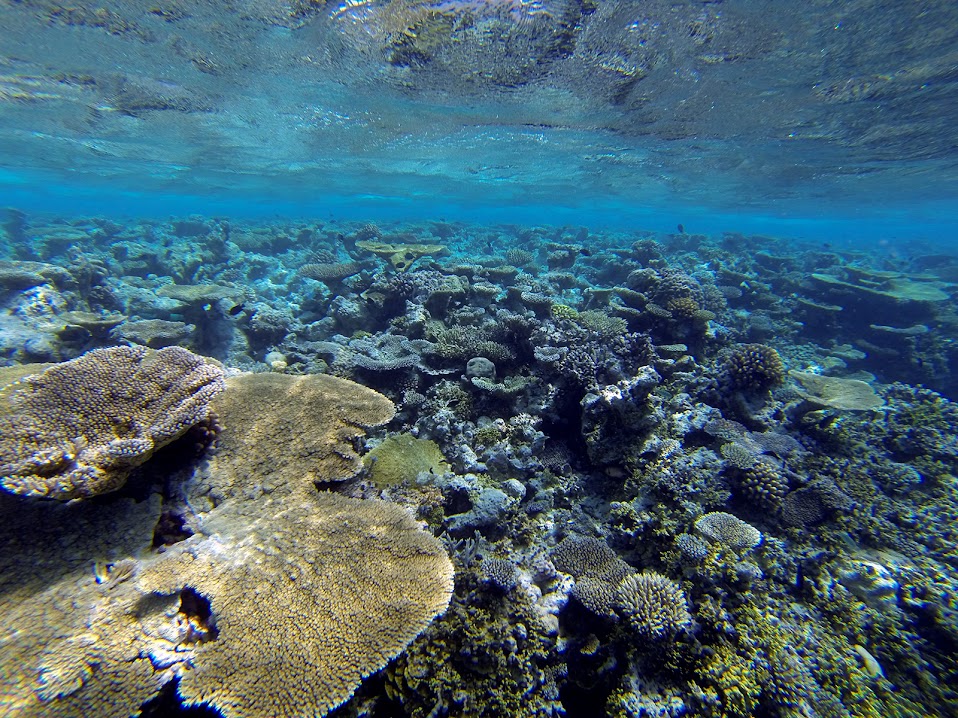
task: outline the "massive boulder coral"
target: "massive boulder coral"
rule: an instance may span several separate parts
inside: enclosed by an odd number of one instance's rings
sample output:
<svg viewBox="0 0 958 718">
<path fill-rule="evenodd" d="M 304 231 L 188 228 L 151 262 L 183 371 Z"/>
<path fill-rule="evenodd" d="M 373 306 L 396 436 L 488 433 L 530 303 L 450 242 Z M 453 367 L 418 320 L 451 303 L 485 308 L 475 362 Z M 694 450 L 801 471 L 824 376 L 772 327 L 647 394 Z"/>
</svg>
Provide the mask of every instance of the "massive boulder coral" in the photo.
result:
<svg viewBox="0 0 958 718">
<path fill-rule="evenodd" d="M 82 498 L 113 491 L 124 484 L 130 471 L 148 460 L 157 449 L 182 436 L 189 428 L 210 418 L 209 400 L 224 389 L 222 370 L 193 353 L 175 346 L 156 351 L 141 347 L 114 347 L 91 351 L 73 360 L 54 366 L 6 387 L 0 394 L 0 486 L 16 494 L 64 499 Z"/>
</svg>

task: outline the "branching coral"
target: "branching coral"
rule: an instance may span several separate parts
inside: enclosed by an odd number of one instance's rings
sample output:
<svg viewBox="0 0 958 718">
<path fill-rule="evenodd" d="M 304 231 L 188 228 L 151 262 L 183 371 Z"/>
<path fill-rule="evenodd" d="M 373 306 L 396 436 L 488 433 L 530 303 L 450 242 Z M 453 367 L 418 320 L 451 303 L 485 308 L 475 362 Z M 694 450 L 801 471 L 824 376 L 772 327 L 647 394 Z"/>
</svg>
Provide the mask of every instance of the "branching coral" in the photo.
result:
<svg viewBox="0 0 958 718">
<path fill-rule="evenodd" d="M 732 388 L 754 391 L 766 390 L 782 383 L 786 375 L 785 365 L 779 353 L 771 347 L 761 344 L 744 344 L 735 348 L 728 358 L 725 366 Z"/>
<path fill-rule="evenodd" d="M 224 388 L 222 370 L 198 356 L 176 346 L 156 351 L 140 347 L 115 347 L 91 351 L 76 359 L 49 368 L 4 389 L 0 417 L 0 478 L 3 488 L 12 493 L 61 499 L 81 498 L 112 491 L 123 485 L 131 469 L 147 461 L 155 450 L 183 435 L 189 428 L 209 418 L 209 401 Z"/>
<path fill-rule="evenodd" d="M 654 572 L 647 572 L 639 574 L 632 574 L 623 579 L 618 588 L 618 601 L 619 605 L 628 618 L 630 624 L 637 633 L 647 638 L 658 639 L 670 636 L 691 625 L 692 619 L 684 592 L 678 584 L 666 577 Z"/>
</svg>

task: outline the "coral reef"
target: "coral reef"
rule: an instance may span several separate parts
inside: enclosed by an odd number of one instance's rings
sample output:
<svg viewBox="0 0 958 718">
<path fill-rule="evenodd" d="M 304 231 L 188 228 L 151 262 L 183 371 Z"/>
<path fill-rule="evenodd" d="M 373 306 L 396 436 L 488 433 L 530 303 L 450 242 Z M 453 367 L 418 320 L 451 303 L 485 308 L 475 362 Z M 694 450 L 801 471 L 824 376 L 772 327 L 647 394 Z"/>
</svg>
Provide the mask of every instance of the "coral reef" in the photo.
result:
<svg viewBox="0 0 958 718">
<path fill-rule="evenodd" d="M 941 716 L 958 713 L 958 629 L 957 393 L 956 263 L 934 256 L 888 256 L 775 238 L 456 222 L 230 221 L 191 217 L 167 221 L 43 220 L 17 215 L 0 269 L 0 457 L 5 478 L 0 636 L 3 704 L 17 715 L 177 716 L 194 706 L 229 716 L 331 714 L 338 718 L 412 716 L 699 716 L 703 718 Z M 425 36 L 383 39 L 401 71 L 441 59 L 451 14 L 413 16 Z M 44 503 L 42 496 L 93 500 Z"/>
</svg>

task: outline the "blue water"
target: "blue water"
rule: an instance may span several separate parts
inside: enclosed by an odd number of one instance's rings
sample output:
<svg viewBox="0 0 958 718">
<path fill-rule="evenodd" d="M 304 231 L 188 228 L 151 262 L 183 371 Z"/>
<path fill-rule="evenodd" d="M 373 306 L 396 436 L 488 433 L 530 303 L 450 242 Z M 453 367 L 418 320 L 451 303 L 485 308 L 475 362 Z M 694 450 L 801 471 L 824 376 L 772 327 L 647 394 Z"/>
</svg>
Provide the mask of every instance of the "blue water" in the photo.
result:
<svg viewBox="0 0 958 718">
<path fill-rule="evenodd" d="M 0 0 L 0 717 L 463 718 L 958 718 L 958 2 L 866 0 L 82 0 Z M 376 513 L 379 500 L 402 506 L 408 524 Z"/>
<path fill-rule="evenodd" d="M 45 2 L 4 6 L 0 95 L 0 186 L 9 204 L 53 211 L 163 215 L 211 211 L 233 214 L 436 217 L 538 222 L 542 216 L 599 227 L 671 228 L 680 221 L 696 230 L 783 233 L 848 241 L 913 237 L 948 241 L 954 232 L 958 106 L 953 69 L 954 7 L 944 2 L 918 6 L 862 2 L 848 7 L 827 3 L 800 9 L 776 2 L 686 3 L 603 2 L 347 2 L 265 1 L 248 4 L 148 10 L 118 2 L 97 14 L 85 5 L 66 13 Z"/>
</svg>

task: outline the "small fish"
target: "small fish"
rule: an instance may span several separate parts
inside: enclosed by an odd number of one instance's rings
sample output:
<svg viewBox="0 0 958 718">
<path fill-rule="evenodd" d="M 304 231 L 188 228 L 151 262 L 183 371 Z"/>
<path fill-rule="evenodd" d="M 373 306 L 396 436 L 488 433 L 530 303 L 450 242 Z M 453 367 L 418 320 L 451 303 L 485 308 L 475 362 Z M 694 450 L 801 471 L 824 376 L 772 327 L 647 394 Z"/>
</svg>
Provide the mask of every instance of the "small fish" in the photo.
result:
<svg viewBox="0 0 958 718">
<path fill-rule="evenodd" d="M 585 248 L 580 248 L 578 252 L 584 256 L 588 257 L 592 256 L 592 255 L 591 251 Z"/>
<path fill-rule="evenodd" d="M 233 306 L 228 312 L 230 316 L 236 316 L 244 310 L 245 306 L 242 302 L 240 304 Z"/>
<path fill-rule="evenodd" d="M 682 234 L 686 233 L 685 232 L 684 224 L 680 223 L 677 226 L 677 231 Z"/>
</svg>

